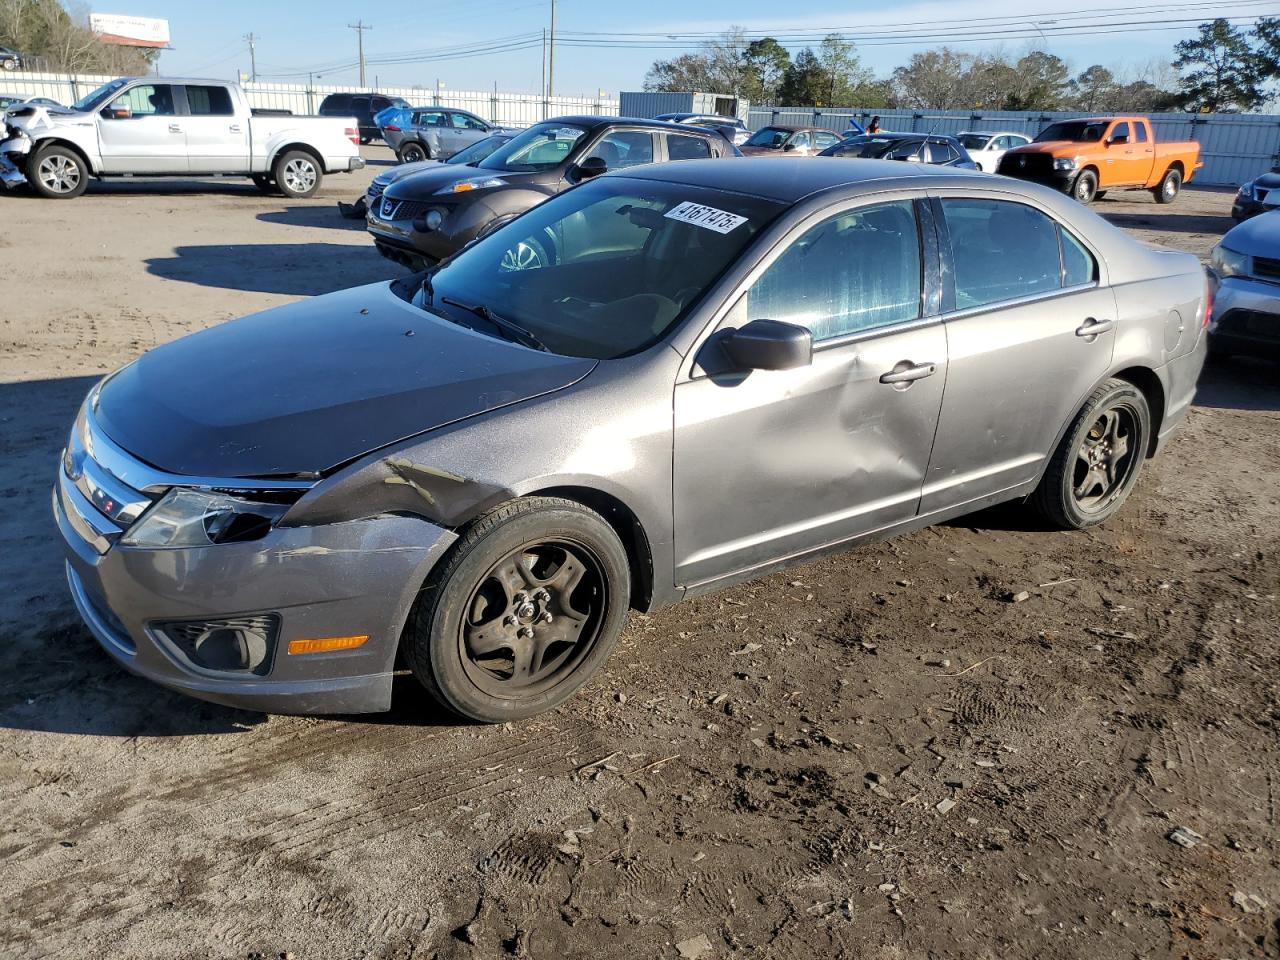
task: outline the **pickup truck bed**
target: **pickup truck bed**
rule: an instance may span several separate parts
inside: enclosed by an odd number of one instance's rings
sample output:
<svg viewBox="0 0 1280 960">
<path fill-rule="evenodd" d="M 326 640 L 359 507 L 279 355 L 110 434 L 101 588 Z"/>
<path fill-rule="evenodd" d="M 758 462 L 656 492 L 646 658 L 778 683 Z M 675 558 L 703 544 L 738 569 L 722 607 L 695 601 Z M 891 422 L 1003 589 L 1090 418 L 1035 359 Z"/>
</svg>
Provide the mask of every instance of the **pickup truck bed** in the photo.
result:
<svg viewBox="0 0 1280 960">
<path fill-rule="evenodd" d="M 1096 117 L 1052 123 L 1030 144 L 1007 151 L 1001 161 L 998 173 L 1055 186 L 1086 204 L 1110 190 L 1148 190 L 1160 204 L 1174 201 L 1183 183 L 1190 181 L 1201 165 L 1199 144 L 1194 141 L 1159 143 L 1146 117 Z"/>
<path fill-rule="evenodd" d="M 81 195 L 90 178 L 117 176 L 250 176 L 262 190 L 299 198 L 314 195 L 326 173 L 348 172 L 362 167 L 355 118 L 303 117 L 275 111 L 253 111 L 239 85 L 219 81 L 146 77 L 112 80 L 70 108 L 28 107 L 7 115 L 0 147 L 0 180 L 8 189 L 26 183 L 42 196 L 63 199 Z"/>
</svg>

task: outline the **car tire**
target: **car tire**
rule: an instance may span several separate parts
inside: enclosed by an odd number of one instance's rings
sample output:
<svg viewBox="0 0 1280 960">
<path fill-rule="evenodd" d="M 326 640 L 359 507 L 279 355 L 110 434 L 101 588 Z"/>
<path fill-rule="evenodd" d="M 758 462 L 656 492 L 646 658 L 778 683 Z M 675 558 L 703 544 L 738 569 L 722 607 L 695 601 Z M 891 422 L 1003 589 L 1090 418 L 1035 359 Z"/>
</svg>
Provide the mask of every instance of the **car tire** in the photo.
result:
<svg viewBox="0 0 1280 960">
<path fill-rule="evenodd" d="M 626 620 L 630 596 L 630 568 L 626 552 L 614 529 L 597 513 L 571 500 L 532 496 L 507 503 L 472 523 L 429 577 L 413 609 L 404 636 L 404 657 L 415 676 L 432 696 L 451 711 L 476 722 L 497 723 L 528 717 L 559 705 L 587 682 L 607 660 Z"/>
<path fill-rule="evenodd" d="M 1079 202 L 1086 205 L 1092 202 L 1096 198 L 1098 191 L 1098 176 L 1091 170 L 1084 170 L 1076 178 L 1072 186 L 1072 196 Z"/>
<path fill-rule="evenodd" d="M 1157 187 L 1152 191 L 1155 201 L 1160 204 L 1167 204 L 1172 203 L 1180 191 L 1182 180 L 1182 174 L 1176 169 L 1171 168 L 1166 173 Z"/>
<path fill-rule="evenodd" d="M 6 71 L 14 71 L 17 69 L 18 65 L 17 61 L 12 58 L 7 58 L 0 62 L 0 68 Z"/>
<path fill-rule="evenodd" d="M 70 199 L 78 197 L 86 191 L 90 175 L 89 168 L 83 159 L 74 149 L 58 144 L 49 144 L 36 150 L 29 161 L 26 173 L 28 182 L 36 193 L 42 197 L 54 199 Z"/>
<path fill-rule="evenodd" d="M 401 163 L 408 163 L 419 162 L 430 158 L 430 152 L 424 145 L 415 141 L 412 141 L 401 146 L 397 154 L 398 158 Z"/>
<path fill-rule="evenodd" d="M 1112 378 L 1100 385 L 1089 397 L 1063 436 L 1031 500 L 1032 504 L 1045 520 L 1057 528 L 1069 530 L 1083 529 L 1106 521 L 1117 512 L 1136 484 L 1147 451 L 1151 430 L 1149 405 L 1142 391 L 1128 381 Z"/>
<path fill-rule="evenodd" d="M 271 176 L 264 174 L 255 174 L 251 176 L 252 183 L 263 193 L 269 195 L 277 195 L 280 191 L 276 182 Z"/>
<path fill-rule="evenodd" d="M 320 162 L 310 153 L 299 150 L 292 150 L 286 152 L 277 158 L 272 169 L 272 177 L 277 187 L 285 196 L 296 199 L 311 198 L 318 190 L 324 177 Z"/>
</svg>

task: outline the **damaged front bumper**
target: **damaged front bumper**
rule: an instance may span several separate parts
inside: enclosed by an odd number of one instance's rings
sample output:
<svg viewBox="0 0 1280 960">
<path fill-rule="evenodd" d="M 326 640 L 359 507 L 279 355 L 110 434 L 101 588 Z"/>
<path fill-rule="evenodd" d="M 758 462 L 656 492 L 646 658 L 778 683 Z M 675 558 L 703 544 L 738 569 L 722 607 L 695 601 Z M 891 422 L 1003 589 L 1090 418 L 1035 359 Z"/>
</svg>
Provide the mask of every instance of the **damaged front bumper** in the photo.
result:
<svg viewBox="0 0 1280 960">
<path fill-rule="evenodd" d="M 27 183 L 25 172 L 26 159 L 30 152 L 32 144 L 30 139 L 23 135 L 16 135 L 0 143 L 0 181 L 7 190 Z"/>
</svg>

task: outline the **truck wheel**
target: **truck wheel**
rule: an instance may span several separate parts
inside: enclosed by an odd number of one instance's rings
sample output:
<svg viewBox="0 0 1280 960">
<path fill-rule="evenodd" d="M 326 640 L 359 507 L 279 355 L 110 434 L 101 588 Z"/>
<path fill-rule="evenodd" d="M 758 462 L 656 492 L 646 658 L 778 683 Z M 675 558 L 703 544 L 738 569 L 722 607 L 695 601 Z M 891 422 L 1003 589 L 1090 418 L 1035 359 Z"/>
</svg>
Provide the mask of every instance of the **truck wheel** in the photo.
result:
<svg viewBox="0 0 1280 960">
<path fill-rule="evenodd" d="M 410 142 L 402 145 L 398 153 L 398 157 L 401 163 L 411 163 L 418 162 L 429 159 L 429 154 L 426 148 L 421 144 L 417 142 Z"/>
<path fill-rule="evenodd" d="M 1081 529 L 1101 523 L 1118 511 L 1136 483 L 1146 451 L 1151 429 L 1149 406 L 1142 392 L 1130 382 L 1113 378 L 1100 385 L 1087 400 L 1062 438 L 1036 491 L 1032 494 L 1031 503 L 1046 520 L 1060 529 Z"/>
<path fill-rule="evenodd" d="M 404 647 L 407 663 L 428 692 L 450 710 L 475 721 L 498 723 L 530 716 L 561 704 L 597 672 L 611 653 L 627 617 L 630 586 L 629 561 L 617 534 L 599 514 L 577 503 L 559 498 L 533 497 L 510 502 L 478 520 L 465 532 L 424 585 L 405 632 Z"/>
<path fill-rule="evenodd" d="M 1160 204 L 1172 203 L 1179 193 L 1182 181 L 1182 174 L 1176 169 L 1170 169 L 1165 174 L 1160 184 L 1152 191 L 1155 201 Z"/>
<path fill-rule="evenodd" d="M 75 198 L 84 193 L 87 187 L 90 173 L 83 159 L 72 149 L 55 143 L 37 149 L 28 164 L 27 175 L 28 182 L 37 193 L 45 198 L 64 199 Z"/>
<path fill-rule="evenodd" d="M 1095 199 L 1098 191 L 1098 176 L 1091 170 L 1085 170 L 1078 175 L 1072 189 L 1072 195 L 1079 202 L 1083 204 L 1089 204 Z"/>
<path fill-rule="evenodd" d="M 6 71 L 13 71 L 17 69 L 18 63 L 16 59 L 10 58 L 6 58 L 2 61 L 0 61 L 0 68 L 2 68 Z"/>
<path fill-rule="evenodd" d="M 298 150 L 289 151 L 278 157 L 273 167 L 273 178 L 279 190 L 288 197 L 297 199 L 308 198 L 314 195 L 320 187 L 323 174 L 318 162 L 310 153 Z"/>
<path fill-rule="evenodd" d="M 259 190 L 265 194 L 272 195 L 279 193 L 279 189 L 275 180 L 267 174 L 254 174 L 251 178 L 253 183 Z"/>
</svg>

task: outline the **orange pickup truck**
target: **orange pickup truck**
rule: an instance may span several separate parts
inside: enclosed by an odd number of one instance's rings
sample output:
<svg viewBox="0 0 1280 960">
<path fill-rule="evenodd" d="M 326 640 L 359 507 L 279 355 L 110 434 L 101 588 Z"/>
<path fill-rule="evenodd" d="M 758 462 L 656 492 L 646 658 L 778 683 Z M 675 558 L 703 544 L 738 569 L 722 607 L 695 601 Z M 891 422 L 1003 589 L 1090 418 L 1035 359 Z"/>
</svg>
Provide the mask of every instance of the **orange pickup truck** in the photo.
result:
<svg viewBox="0 0 1280 960">
<path fill-rule="evenodd" d="M 1199 144 L 1193 141 L 1166 143 L 1157 142 L 1147 118 L 1136 116 L 1081 118 L 1056 122 L 1045 128 L 1030 144 L 1006 151 L 998 168 L 998 173 L 1053 186 L 1087 204 L 1110 190 L 1150 190 L 1158 203 L 1170 203 L 1202 164 Z"/>
</svg>

